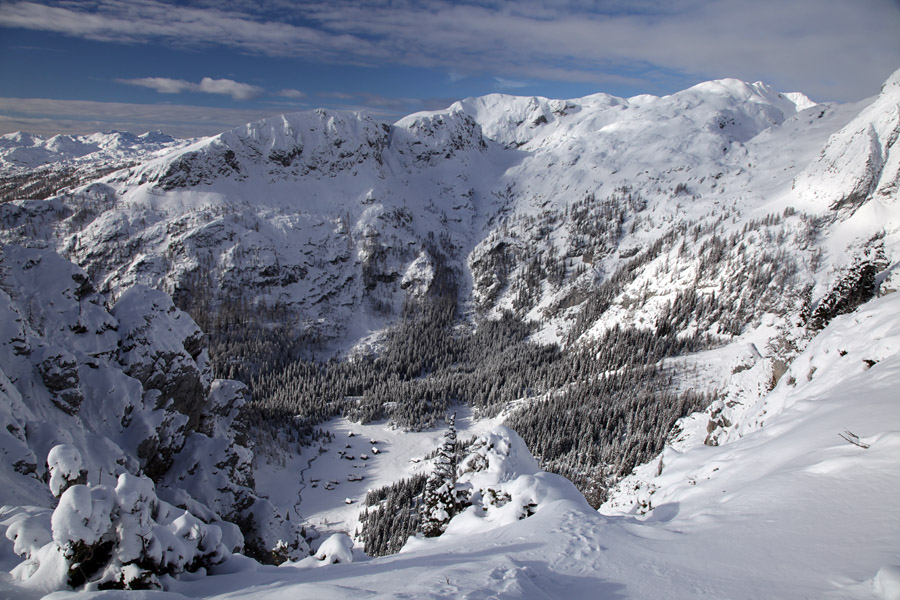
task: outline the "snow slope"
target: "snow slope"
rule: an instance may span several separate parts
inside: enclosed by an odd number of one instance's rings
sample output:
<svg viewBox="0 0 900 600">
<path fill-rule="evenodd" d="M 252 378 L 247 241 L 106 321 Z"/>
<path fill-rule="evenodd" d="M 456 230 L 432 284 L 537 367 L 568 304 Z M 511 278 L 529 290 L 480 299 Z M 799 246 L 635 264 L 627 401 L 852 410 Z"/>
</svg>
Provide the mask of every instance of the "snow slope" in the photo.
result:
<svg viewBox="0 0 900 600">
<path fill-rule="evenodd" d="M 891 294 L 837 319 L 813 340 L 774 390 L 763 397 L 757 413 L 765 415 L 764 426 L 717 447 L 701 445 L 667 450 L 649 516 L 604 516 L 591 510 L 573 488 L 560 478 L 549 482 L 555 496 L 528 518 L 499 525 L 464 513 L 451 521 L 450 536 L 417 541 L 398 555 L 343 564 L 310 571 L 313 559 L 279 568 L 258 568 L 236 561 L 231 574 L 227 562 L 222 574 L 199 581 L 175 582 L 161 598 L 345 598 L 352 595 L 370 598 L 699 598 L 832 598 L 881 599 L 896 598 L 900 518 L 890 501 L 900 493 L 900 468 L 895 458 L 900 447 L 900 408 L 894 387 L 900 376 L 899 294 Z M 513 482 L 528 474 L 527 461 L 518 460 L 503 479 Z M 847 430 L 858 436 L 859 446 L 841 437 Z M 532 472 L 532 489 L 540 477 Z"/>
</svg>

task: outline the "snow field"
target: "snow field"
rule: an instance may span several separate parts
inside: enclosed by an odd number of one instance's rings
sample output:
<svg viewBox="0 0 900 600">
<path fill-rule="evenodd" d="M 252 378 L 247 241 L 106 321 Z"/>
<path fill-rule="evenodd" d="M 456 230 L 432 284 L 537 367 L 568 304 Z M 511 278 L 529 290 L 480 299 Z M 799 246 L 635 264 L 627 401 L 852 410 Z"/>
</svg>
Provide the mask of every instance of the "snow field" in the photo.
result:
<svg viewBox="0 0 900 600">
<path fill-rule="evenodd" d="M 301 454 L 290 458 L 283 467 L 279 464 L 260 464 L 256 471 L 257 490 L 268 497 L 274 504 L 315 527 L 325 539 L 329 533 L 340 532 L 355 536 L 359 522 L 358 515 L 363 508 L 367 490 L 379 488 L 415 474 L 430 472 L 430 462 L 424 458 L 437 449 L 445 430 L 439 427 L 428 431 L 408 432 L 387 426 L 385 422 L 360 425 L 340 417 L 319 426 L 334 435 L 333 441 L 303 449 Z M 473 420 L 471 408 L 456 406 L 458 439 L 465 440 L 487 432 L 502 419 Z M 358 475 L 360 480 L 352 481 Z"/>
</svg>

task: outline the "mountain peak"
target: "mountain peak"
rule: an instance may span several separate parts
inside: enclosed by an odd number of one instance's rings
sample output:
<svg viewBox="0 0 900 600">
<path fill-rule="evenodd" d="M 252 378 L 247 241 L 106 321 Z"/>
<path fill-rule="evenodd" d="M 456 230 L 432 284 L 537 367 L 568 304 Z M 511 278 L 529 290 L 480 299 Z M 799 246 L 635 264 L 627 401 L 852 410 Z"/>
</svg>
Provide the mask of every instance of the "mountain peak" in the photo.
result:
<svg viewBox="0 0 900 600">
<path fill-rule="evenodd" d="M 898 69 L 889 76 L 881 88 L 881 94 L 900 94 L 900 69 Z"/>
<path fill-rule="evenodd" d="M 313 177 L 331 174 L 372 159 L 380 164 L 382 151 L 387 142 L 388 127 L 359 112 L 346 112 L 317 109 L 266 118 L 237 127 L 213 137 L 204 139 L 142 167 L 130 180 L 143 183 L 155 182 L 163 189 L 167 190 L 211 183 L 219 178 L 246 179 L 256 173 L 269 181 L 309 176 Z"/>
</svg>

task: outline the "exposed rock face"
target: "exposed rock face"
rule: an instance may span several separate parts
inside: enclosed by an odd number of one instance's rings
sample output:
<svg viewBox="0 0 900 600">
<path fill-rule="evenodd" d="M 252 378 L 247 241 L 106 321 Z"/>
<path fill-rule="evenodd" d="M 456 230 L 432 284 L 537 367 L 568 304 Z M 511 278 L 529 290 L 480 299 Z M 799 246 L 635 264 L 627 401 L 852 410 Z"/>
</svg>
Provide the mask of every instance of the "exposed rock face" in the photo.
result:
<svg viewBox="0 0 900 600">
<path fill-rule="evenodd" d="M 189 429 L 196 429 L 209 391 L 211 377 L 207 365 L 203 334 L 189 316 L 175 307 L 170 297 L 161 292 L 140 286 L 127 290 L 111 310 L 111 314 L 119 320 L 119 332 L 122 339 L 118 359 L 127 374 L 141 382 L 145 391 L 154 390 L 160 392 L 155 398 L 156 408 L 168 407 L 187 416 Z"/>
<path fill-rule="evenodd" d="M 109 311 L 106 297 L 94 292 L 88 274 L 50 250 L 7 245 L 0 248 L 0 449 L 5 457 L 0 468 L 0 504 L 51 506 L 69 486 L 106 484 L 125 474 L 146 475 L 156 484 L 156 493 L 174 506 L 185 508 L 209 524 L 226 518 L 244 525 L 247 540 L 262 557 L 281 539 L 296 540 L 291 555 L 301 556 L 306 548 L 298 526 L 281 520 L 271 503 L 256 497 L 251 468 L 252 452 L 238 443 L 240 407 L 247 401 L 246 387 L 236 381 L 214 380 L 209 371 L 204 335 L 195 322 L 162 292 L 141 286 L 126 291 Z M 232 548 L 243 544 L 240 533 L 228 536 Z M 226 531 L 236 530 L 235 525 L 221 524 Z"/>
</svg>

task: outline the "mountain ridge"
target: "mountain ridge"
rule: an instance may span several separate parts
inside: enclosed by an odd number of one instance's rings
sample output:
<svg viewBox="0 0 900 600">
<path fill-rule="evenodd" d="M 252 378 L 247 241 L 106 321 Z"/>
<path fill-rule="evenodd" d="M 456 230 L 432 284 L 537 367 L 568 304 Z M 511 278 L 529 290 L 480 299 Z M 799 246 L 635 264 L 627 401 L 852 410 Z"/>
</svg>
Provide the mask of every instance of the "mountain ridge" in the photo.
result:
<svg viewBox="0 0 900 600">
<path fill-rule="evenodd" d="M 547 203 L 560 209 L 588 194 L 607 194 L 624 185 L 661 198 L 676 189 L 695 195 L 722 194 L 721 176 L 732 172 L 730 185 L 753 186 L 752 157 L 743 162 L 750 142 L 774 127 L 800 118 L 807 101 L 797 103 L 765 86 L 721 79 L 670 96 L 621 99 L 603 95 L 585 97 L 598 104 L 582 107 L 577 100 L 555 101 L 497 95 L 459 101 L 446 110 L 410 115 L 389 129 L 364 116 L 321 111 L 278 117 L 239 127 L 105 179 L 111 193 L 144 214 L 141 219 L 158 221 L 170 205 L 177 211 L 244 211 L 268 196 L 254 212 L 265 221 L 273 219 L 266 212 L 310 208 L 309 216 L 321 226 L 344 215 L 354 221 L 348 231 L 375 231 L 367 223 L 366 203 L 390 196 L 398 197 L 390 213 L 410 213 L 413 218 L 406 234 L 379 246 L 400 261 L 375 279 L 400 279 L 416 255 L 398 251 L 398 244 L 421 243 L 427 231 L 451 230 L 452 246 L 470 253 L 473 244 L 464 239 L 485 234 L 452 229 L 453 221 L 465 225 L 503 218 L 511 199 L 528 214 Z M 123 282 L 140 281 L 174 292 L 182 275 L 150 268 L 151 277 L 136 275 L 146 266 L 122 264 L 101 287 L 115 289 L 123 267 L 135 274 L 125 276 Z M 101 265 L 72 237 L 54 242 L 70 256 L 97 271 L 110 268 L 108 256 Z M 486 138 L 512 150 L 490 150 L 499 169 L 487 174 L 483 168 Z M 311 268 L 309 261 L 293 257 L 282 280 L 289 281 Z M 829 105 L 813 105 L 838 123 L 842 122 L 841 110 Z M 262 244 L 279 259 L 289 253 L 276 240 Z M 278 190 L 277 181 L 297 181 L 303 187 Z M 282 288 L 278 295 L 297 305 L 296 293 Z M 665 172 L 651 174 L 647 167 L 669 162 Z M 353 238 L 357 257 L 371 255 Z M 431 215 L 409 209 L 425 201 Z M 256 180 L 269 185 L 263 194 L 251 187 Z M 396 285 L 386 284 L 387 296 L 398 298 Z M 334 180 L 327 192 L 313 180 Z M 356 278 L 369 260 L 357 258 Z M 465 261 L 458 257 L 455 269 L 466 272 Z M 442 189 L 437 199 L 422 190 Z M 389 301 L 395 316 L 399 309 L 396 299 Z M 117 234 L 138 241 L 125 229 Z M 199 186 L 212 193 L 191 194 Z M 676 118 L 662 119 L 661 114 L 677 114 Z M 734 99 L 743 101 L 735 114 Z M 88 228 L 78 237 L 93 236 Z"/>
</svg>

